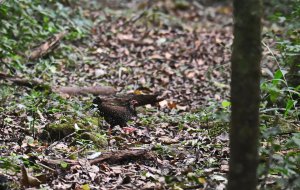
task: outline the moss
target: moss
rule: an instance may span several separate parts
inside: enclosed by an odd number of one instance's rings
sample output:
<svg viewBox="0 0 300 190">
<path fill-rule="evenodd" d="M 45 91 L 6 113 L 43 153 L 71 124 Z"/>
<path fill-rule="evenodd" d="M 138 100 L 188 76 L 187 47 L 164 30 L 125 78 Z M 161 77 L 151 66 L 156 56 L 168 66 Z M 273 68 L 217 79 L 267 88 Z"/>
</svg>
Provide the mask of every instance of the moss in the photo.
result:
<svg viewBox="0 0 300 190">
<path fill-rule="evenodd" d="M 98 121 L 96 118 L 91 118 L 93 117 L 82 119 L 84 120 L 74 119 L 70 117 L 63 117 L 57 122 L 49 124 L 45 129 L 42 135 L 42 138 L 45 139 L 49 139 L 58 140 L 67 136 L 76 131 L 75 127 L 76 125 L 81 129 L 89 131 L 93 128 L 94 125 L 97 125 Z"/>
<path fill-rule="evenodd" d="M 175 9 L 181 10 L 185 10 L 189 9 L 190 5 L 190 3 L 185 0 L 178 0 L 176 1 L 175 2 Z"/>
<path fill-rule="evenodd" d="M 43 132 L 42 137 L 42 138 L 46 138 L 49 139 L 49 138 L 54 140 L 58 140 L 65 137 L 66 136 L 74 132 L 75 132 L 75 130 L 74 123 L 71 123 L 68 122 L 64 123 L 53 123 L 48 125 Z"/>
<path fill-rule="evenodd" d="M 91 132 L 86 132 L 82 133 L 80 138 L 87 140 L 89 140 L 93 141 L 95 145 L 99 148 L 103 148 L 108 146 L 108 142 L 106 136 L 99 133 Z"/>
</svg>

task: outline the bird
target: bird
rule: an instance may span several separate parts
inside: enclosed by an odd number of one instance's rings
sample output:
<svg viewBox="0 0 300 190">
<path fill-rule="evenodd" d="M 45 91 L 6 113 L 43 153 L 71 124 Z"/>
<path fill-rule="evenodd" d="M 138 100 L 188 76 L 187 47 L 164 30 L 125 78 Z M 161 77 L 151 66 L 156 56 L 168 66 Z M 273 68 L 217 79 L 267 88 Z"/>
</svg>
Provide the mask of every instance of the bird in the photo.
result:
<svg viewBox="0 0 300 190">
<path fill-rule="evenodd" d="M 121 127 L 126 129 L 127 123 L 128 121 L 137 116 L 137 113 L 135 108 L 138 103 L 136 100 L 130 100 L 126 102 L 104 102 L 100 97 L 96 97 L 93 101 L 93 104 L 97 107 L 99 115 L 103 117 L 104 117 L 105 121 L 110 125 L 109 130 L 109 134 L 111 134 L 111 129 L 116 126 L 118 125 Z"/>
<path fill-rule="evenodd" d="M 110 134 L 112 128 L 118 125 L 128 132 L 134 131 L 134 129 L 132 128 L 127 128 L 127 122 L 132 119 L 132 118 L 137 116 L 136 107 L 143 106 L 149 104 L 153 105 L 158 102 L 162 100 L 161 98 L 158 98 L 158 94 L 150 95 L 146 95 L 138 94 L 140 95 L 132 94 L 125 94 L 127 95 L 121 94 L 123 95 L 116 95 L 112 97 L 108 97 L 104 98 L 96 97 L 93 101 L 93 105 L 97 107 L 99 115 L 103 117 L 104 117 L 105 121 L 110 125 L 109 132 Z"/>
</svg>

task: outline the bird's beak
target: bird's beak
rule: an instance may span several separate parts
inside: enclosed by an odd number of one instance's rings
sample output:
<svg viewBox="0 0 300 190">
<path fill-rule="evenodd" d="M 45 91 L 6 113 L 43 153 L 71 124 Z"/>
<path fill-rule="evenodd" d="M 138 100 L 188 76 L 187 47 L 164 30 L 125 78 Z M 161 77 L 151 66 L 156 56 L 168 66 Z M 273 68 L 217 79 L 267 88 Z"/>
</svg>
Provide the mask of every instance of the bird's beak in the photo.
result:
<svg viewBox="0 0 300 190">
<path fill-rule="evenodd" d="M 138 106 L 138 101 L 134 100 L 132 101 L 132 105 L 136 106 L 137 104 Z"/>
<path fill-rule="evenodd" d="M 90 108 L 90 111 L 96 111 L 98 108 L 98 104 L 93 103 Z"/>
</svg>

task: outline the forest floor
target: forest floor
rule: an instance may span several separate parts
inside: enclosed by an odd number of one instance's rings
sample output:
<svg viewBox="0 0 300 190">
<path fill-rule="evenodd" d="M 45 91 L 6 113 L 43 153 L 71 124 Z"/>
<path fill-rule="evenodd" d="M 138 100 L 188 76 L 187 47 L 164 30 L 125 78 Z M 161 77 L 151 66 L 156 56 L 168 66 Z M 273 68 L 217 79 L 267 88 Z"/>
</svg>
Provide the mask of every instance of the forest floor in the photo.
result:
<svg viewBox="0 0 300 190">
<path fill-rule="evenodd" d="M 47 189 L 197 189 L 224 189 L 227 182 L 226 175 L 228 171 L 229 149 L 228 125 L 229 115 L 230 58 L 232 41 L 232 7 L 220 4 L 205 6 L 196 3 L 177 5 L 168 1 L 157 2 L 151 9 L 134 1 L 122 7 L 111 11 L 98 10 L 85 5 L 84 14 L 94 22 L 91 32 L 83 40 L 70 42 L 63 38 L 60 47 L 52 52 L 61 51 L 70 43 L 76 47 L 68 57 L 74 61 L 73 65 L 62 59 L 54 59 L 55 67 L 51 66 L 34 74 L 38 78 L 49 82 L 50 86 L 88 86 L 103 85 L 115 87 L 118 93 L 160 93 L 164 99 L 156 106 L 148 106 L 138 109 L 138 118 L 129 125 L 139 129 L 131 134 L 126 134 L 116 126 L 109 146 L 107 140 L 107 124 L 90 109 L 93 95 L 71 95 L 45 92 L 16 86 L 12 94 L 6 101 L 13 100 L 18 101 L 16 108 L 4 110 L 0 130 L 1 144 L 0 148 L 2 165 L 7 164 L 11 169 L 2 174 L 10 181 L 15 181 L 15 187 L 27 174 L 40 180 L 40 187 Z M 50 127 L 63 128 L 59 133 L 50 134 L 51 138 L 45 138 L 42 133 Z M 28 171 L 23 171 L 18 174 L 12 169 L 14 165 L 24 164 Z M 23 185 L 36 186 L 35 182 L 23 180 Z M 264 56 L 264 65 L 271 61 Z M 25 109 L 30 104 L 32 109 Z M 268 54 L 267 49 L 264 54 Z"/>
</svg>

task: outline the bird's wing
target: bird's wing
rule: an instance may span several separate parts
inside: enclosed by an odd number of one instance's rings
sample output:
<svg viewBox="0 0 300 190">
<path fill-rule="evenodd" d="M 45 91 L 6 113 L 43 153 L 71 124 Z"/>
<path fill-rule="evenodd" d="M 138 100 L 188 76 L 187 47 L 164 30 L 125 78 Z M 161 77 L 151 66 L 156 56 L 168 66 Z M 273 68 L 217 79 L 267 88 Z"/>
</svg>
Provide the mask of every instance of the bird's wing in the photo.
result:
<svg viewBox="0 0 300 190">
<path fill-rule="evenodd" d="M 136 100 L 138 102 L 137 106 L 143 106 L 149 104 L 153 105 L 158 102 L 162 100 L 160 99 L 158 99 L 158 94 L 154 94 L 156 95 L 132 95 L 131 99 Z"/>
<path fill-rule="evenodd" d="M 134 116 L 134 113 L 129 110 L 130 109 L 124 106 L 115 105 L 111 104 L 102 104 L 99 109 L 100 113 L 102 113 L 105 118 L 105 116 L 119 118 L 127 117 L 129 119 Z"/>
</svg>

